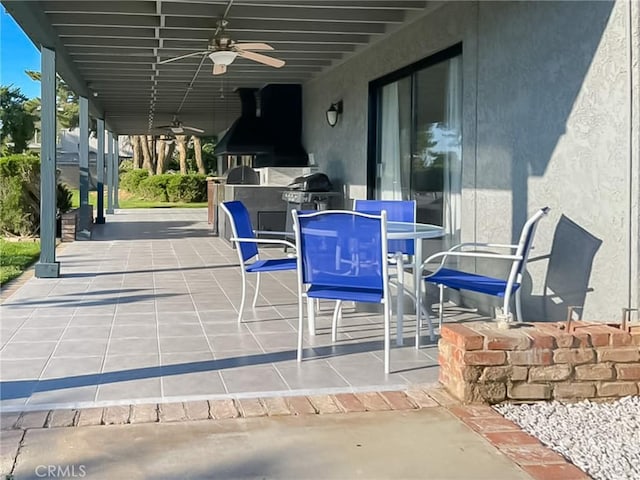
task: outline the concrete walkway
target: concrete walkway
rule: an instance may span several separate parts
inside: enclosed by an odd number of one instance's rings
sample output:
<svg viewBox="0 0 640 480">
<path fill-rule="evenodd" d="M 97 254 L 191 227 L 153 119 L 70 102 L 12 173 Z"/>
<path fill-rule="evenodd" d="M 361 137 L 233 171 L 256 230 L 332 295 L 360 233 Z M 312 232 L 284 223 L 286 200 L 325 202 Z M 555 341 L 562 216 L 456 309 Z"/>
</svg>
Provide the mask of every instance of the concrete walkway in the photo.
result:
<svg viewBox="0 0 640 480">
<path fill-rule="evenodd" d="M 82 410 L 61 410 L 0 414 L 0 478 L 86 477 L 91 478 L 296 478 L 425 478 L 436 479 L 475 478 L 514 479 L 531 477 L 536 480 L 588 480 L 588 476 L 490 407 L 483 405 L 462 405 L 442 388 L 414 387 L 406 391 L 202 401 L 105 407 Z"/>
<path fill-rule="evenodd" d="M 67 469 L 67 478 L 74 474 L 89 479 L 245 479 L 262 478 L 299 479 L 474 479 L 511 480 L 532 478 L 441 406 L 417 411 L 253 418 L 181 423 L 125 425 L 27 430 L 13 472 L 15 480 L 42 478 L 47 468 Z"/>
</svg>

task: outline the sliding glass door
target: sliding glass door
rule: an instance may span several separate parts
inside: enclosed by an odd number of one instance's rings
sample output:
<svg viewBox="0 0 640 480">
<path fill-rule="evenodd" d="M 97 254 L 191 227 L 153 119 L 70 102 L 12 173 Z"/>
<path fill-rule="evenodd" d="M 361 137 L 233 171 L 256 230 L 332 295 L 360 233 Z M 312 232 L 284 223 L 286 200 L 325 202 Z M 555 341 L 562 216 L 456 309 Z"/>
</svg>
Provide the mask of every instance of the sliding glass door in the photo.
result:
<svg viewBox="0 0 640 480">
<path fill-rule="evenodd" d="M 373 82 L 371 86 L 375 127 L 370 131 L 374 138 L 370 144 L 374 151 L 370 153 L 370 170 L 375 176 L 374 198 L 382 199 L 415 199 L 417 203 L 417 216 L 419 222 L 443 226 L 447 234 L 446 243 L 450 244 L 459 241 L 462 146 L 462 47 L 458 46 Z"/>
</svg>

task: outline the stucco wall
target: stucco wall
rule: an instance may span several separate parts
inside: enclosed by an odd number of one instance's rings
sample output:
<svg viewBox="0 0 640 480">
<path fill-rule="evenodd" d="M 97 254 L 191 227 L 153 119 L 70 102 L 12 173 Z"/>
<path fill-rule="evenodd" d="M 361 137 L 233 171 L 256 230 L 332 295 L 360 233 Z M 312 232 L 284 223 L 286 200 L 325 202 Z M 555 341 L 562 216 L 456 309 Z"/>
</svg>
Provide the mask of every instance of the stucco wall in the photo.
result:
<svg viewBox="0 0 640 480">
<path fill-rule="evenodd" d="M 464 94 L 463 197 L 462 238 L 466 241 L 515 241 L 523 223 L 535 209 L 548 204 L 553 211 L 539 226 L 533 258 L 549 254 L 559 221 L 563 227 L 554 251 L 551 284 L 569 289 L 553 298 L 542 291 L 549 272 L 548 258 L 531 261 L 525 285 L 525 315 L 553 317 L 566 316 L 566 306 L 586 295 L 583 319 L 618 320 L 621 306 L 638 305 L 638 197 L 638 146 L 633 144 L 632 124 L 638 139 L 638 6 L 620 2 L 449 2 L 304 86 L 304 142 L 321 169 L 343 184 L 350 198 L 366 196 L 366 159 L 368 82 L 456 43 L 463 41 Z M 344 112 L 339 124 L 333 129 L 327 125 L 323 115 L 331 102 L 344 101 Z M 635 75 L 631 75 L 631 49 L 635 55 Z M 632 118 L 632 88 L 636 94 Z M 569 288 L 583 289 L 578 297 Z"/>
</svg>

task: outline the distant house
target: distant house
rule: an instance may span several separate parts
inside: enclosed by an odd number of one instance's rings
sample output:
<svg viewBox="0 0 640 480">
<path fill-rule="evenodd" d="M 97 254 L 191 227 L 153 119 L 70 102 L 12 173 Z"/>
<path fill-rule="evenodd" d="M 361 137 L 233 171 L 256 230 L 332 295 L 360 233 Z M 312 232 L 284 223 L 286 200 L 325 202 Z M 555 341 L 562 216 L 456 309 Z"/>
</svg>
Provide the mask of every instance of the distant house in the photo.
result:
<svg viewBox="0 0 640 480">
<path fill-rule="evenodd" d="M 56 156 L 56 161 L 58 165 L 77 165 L 79 162 L 79 145 L 80 141 L 79 137 L 80 131 L 78 127 L 71 129 L 61 129 L 57 137 Z M 132 147 L 128 136 L 124 135 L 119 137 L 119 158 L 131 158 L 133 155 Z M 35 135 L 28 145 L 29 150 L 36 152 L 40 152 L 41 144 L 40 145 L 41 136 L 39 121 L 36 125 Z M 97 139 L 94 132 L 92 132 L 89 139 L 89 159 L 90 163 L 95 163 L 97 154 Z"/>
</svg>

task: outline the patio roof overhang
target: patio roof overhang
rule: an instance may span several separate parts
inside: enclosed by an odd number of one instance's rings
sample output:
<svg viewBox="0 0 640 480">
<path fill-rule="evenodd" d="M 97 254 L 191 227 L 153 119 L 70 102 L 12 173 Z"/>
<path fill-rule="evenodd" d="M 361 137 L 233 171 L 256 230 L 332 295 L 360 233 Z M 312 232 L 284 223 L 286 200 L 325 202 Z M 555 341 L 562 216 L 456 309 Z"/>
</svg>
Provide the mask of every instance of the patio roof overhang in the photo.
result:
<svg viewBox="0 0 640 480">
<path fill-rule="evenodd" d="M 229 11 L 227 32 L 237 42 L 267 42 L 275 48 L 271 55 L 286 61 L 286 65 L 278 69 L 240 58 L 236 59 L 225 75 L 213 76 L 208 58 L 196 76 L 201 58 L 193 57 L 166 64 L 158 64 L 162 60 L 205 49 L 216 28 L 216 23 L 226 10 L 230 0 L 64 1 L 60 0 L 26 1 L 2 0 L 5 7 L 36 45 L 56 49 L 56 70 L 76 93 L 89 99 L 90 114 L 105 119 L 109 129 L 120 134 L 141 134 L 154 132 L 150 128 L 169 123 L 174 114 L 179 113 L 183 123 L 204 129 L 207 134 L 216 134 L 227 128 L 240 113 L 239 101 L 232 91 L 239 87 L 259 88 L 269 83 L 303 83 L 341 62 L 426 12 L 433 2 L 410 0 L 234 0 Z"/>
</svg>

